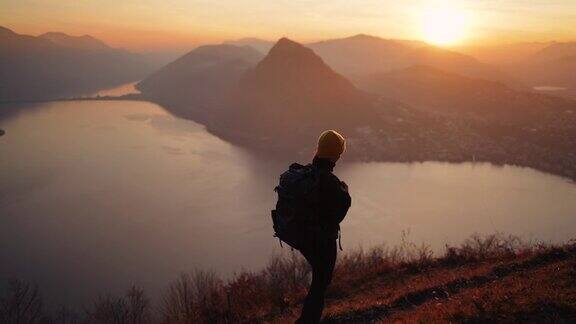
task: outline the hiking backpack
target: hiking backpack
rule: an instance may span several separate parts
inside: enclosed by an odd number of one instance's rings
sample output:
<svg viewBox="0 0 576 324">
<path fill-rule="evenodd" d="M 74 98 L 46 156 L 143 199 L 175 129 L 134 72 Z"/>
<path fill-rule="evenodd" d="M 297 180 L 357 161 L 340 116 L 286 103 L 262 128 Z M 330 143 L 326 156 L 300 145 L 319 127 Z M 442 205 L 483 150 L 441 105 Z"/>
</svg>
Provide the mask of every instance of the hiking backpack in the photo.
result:
<svg viewBox="0 0 576 324">
<path fill-rule="evenodd" d="M 274 190 L 278 193 L 278 200 L 275 209 L 271 211 L 274 232 L 274 236 L 279 239 L 281 246 L 283 241 L 293 248 L 300 250 L 309 243 L 314 232 L 319 230 L 318 207 L 318 194 L 319 172 L 315 166 L 311 165 L 302 165 L 297 163 L 293 163 L 288 170 L 281 174 L 279 184 Z"/>
</svg>

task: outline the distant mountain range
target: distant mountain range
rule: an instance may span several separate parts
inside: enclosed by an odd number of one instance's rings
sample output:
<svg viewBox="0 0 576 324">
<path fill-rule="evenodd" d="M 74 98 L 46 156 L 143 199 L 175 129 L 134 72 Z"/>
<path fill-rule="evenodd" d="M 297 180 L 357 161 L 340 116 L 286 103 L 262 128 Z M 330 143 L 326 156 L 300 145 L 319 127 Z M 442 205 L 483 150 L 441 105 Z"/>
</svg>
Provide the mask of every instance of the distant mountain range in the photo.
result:
<svg viewBox="0 0 576 324">
<path fill-rule="evenodd" d="M 251 67 L 247 67 L 235 84 L 226 83 L 227 89 L 221 88 L 210 95 L 224 97 L 216 106 L 200 106 L 184 102 L 194 102 L 192 98 L 173 104 L 162 102 L 168 109 L 179 115 L 190 116 L 205 123 L 210 131 L 227 140 L 271 152 L 289 155 L 297 153 L 304 154 L 311 151 L 318 133 L 325 128 L 337 128 L 345 133 L 354 149 L 356 157 L 373 158 L 387 154 L 395 155 L 396 159 L 407 160 L 423 158 L 427 153 L 417 149 L 421 147 L 434 147 L 438 149 L 447 143 L 431 141 L 438 135 L 452 132 L 435 117 L 429 114 L 360 90 L 343 76 L 337 73 L 309 48 L 288 39 L 280 39 L 263 59 Z M 184 66 L 170 71 L 163 69 L 166 80 L 177 83 L 181 80 L 180 71 L 184 71 Z M 185 74 L 192 78 L 198 77 L 199 70 L 190 67 L 198 64 L 195 59 Z M 221 45 L 213 48 L 239 53 L 241 48 L 230 45 Z M 146 98 L 158 98 L 152 91 L 143 86 L 139 86 Z M 165 87 L 161 96 L 165 98 L 176 95 L 172 87 Z M 203 66 L 223 68 L 229 60 L 219 60 L 214 64 L 203 64 Z M 205 57 L 198 54 L 204 49 L 197 49 L 186 55 L 205 61 Z M 422 127 L 426 127 L 426 132 L 436 136 L 421 136 Z M 196 83 L 187 83 L 191 92 L 197 87 Z M 152 76 L 140 84 L 152 84 Z M 174 63 L 184 64 L 184 57 Z M 389 151 L 383 150 L 381 146 L 388 147 Z"/>
<path fill-rule="evenodd" d="M 50 32 L 39 36 L 31 36 L 18 34 L 4 27 L 0 27 L 0 101 L 41 100 L 81 95 L 103 88 L 141 79 L 149 73 L 155 67 L 143 57 L 124 50 L 112 48 L 100 41 L 90 36 L 72 36 L 61 33 Z"/>
<path fill-rule="evenodd" d="M 481 45 L 456 47 L 455 50 L 459 52 L 476 58 L 481 61 L 494 66 L 501 66 L 519 62 L 533 55 L 539 51 L 552 44 L 552 42 L 522 42 L 518 43 L 509 43 L 493 45 Z"/>
<path fill-rule="evenodd" d="M 57 45 L 64 47 L 76 49 L 95 51 L 107 51 L 112 49 L 103 42 L 93 37 L 88 35 L 80 36 L 71 36 L 64 33 L 58 32 L 48 32 L 38 36 L 38 38 L 45 39 Z"/>
<path fill-rule="evenodd" d="M 558 88 L 564 88 L 560 91 L 554 91 L 554 94 L 570 98 L 576 99 L 576 42 L 569 42 L 567 43 L 553 43 L 530 56 L 518 63 L 506 67 L 509 74 L 513 74 L 524 83 L 532 87 L 539 86 L 550 86 Z"/>
<path fill-rule="evenodd" d="M 512 48 L 523 58 L 509 63 L 485 64 L 470 56 L 416 41 L 392 40 L 364 35 L 302 45 L 285 38 L 273 44 L 255 39 L 244 39 L 223 44 L 201 46 L 150 74 L 137 85 L 141 98 L 159 103 L 175 114 L 201 122 L 213 133 L 227 140 L 276 155 L 311 154 L 317 134 L 325 128 L 338 128 L 348 137 L 351 151 L 348 157 L 365 160 L 406 161 L 440 160 L 451 161 L 485 161 L 523 165 L 576 178 L 576 101 L 535 92 L 532 87 L 541 85 L 564 91 L 553 93 L 569 97 L 576 86 L 576 46 L 572 43 L 530 44 Z M 143 56 L 112 48 L 90 36 L 75 37 L 59 33 L 47 33 L 36 37 L 17 34 L 5 28 L 0 30 L 0 100 L 20 100 L 49 99 L 73 95 L 108 85 L 140 79 L 151 70 Z"/>
<path fill-rule="evenodd" d="M 560 113 L 574 108 L 575 103 L 558 97 L 526 91 L 517 91 L 501 83 L 463 76 L 427 66 L 420 65 L 384 73 L 376 73 L 363 80 L 362 89 L 396 100 L 401 101 L 422 110 L 457 116 L 461 118 L 465 117 L 501 123 L 506 122 L 516 123 L 532 121 L 541 122 L 549 111 L 553 114 Z"/>
<path fill-rule="evenodd" d="M 513 84 L 512 79 L 490 66 L 482 63 L 473 57 L 417 41 L 393 40 L 364 35 L 359 35 L 351 37 L 331 40 L 314 43 L 308 45 L 330 65 L 336 71 L 354 80 L 360 79 L 369 74 L 389 71 L 409 67 L 415 65 L 426 65 L 467 76 Z"/>
<path fill-rule="evenodd" d="M 518 90 L 529 90 L 539 86 L 550 86 L 558 89 L 551 94 L 576 99 L 576 42 L 542 42 L 522 43 L 469 47 L 462 47 L 450 50 L 430 45 L 425 42 L 382 38 L 361 34 L 355 36 L 312 43 L 305 45 L 313 50 L 331 67 L 337 72 L 347 77 L 356 84 L 365 84 L 363 79 L 368 75 L 403 69 L 416 65 L 427 66 L 473 78 L 499 82 Z M 252 37 L 230 42 L 259 48 L 265 54 L 274 43 Z"/>
<path fill-rule="evenodd" d="M 534 55 L 532 59 L 544 61 L 549 61 L 560 60 L 564 58 L 576 55 L 576 42 L 572 42 L 560 43 L 555 42 L 542 49 L 536 53 Z"/>
<path fill-rule="evenodd" d="M 230 40 L 222 43 L 228 45 L 243 46 L 249 46 L 259 51 L 265 56 L 274 45 L 274 42 L 255 38 L 247 37 L 249 38 L 245 38 L 234 40 Z"/>
<path fill-rule="evenodd" d="M 419 41 L 395 39 L 386 39 L 368 35 L 360 34 L 351 37 L 328 40 L 305 44 L 324 60 L 331 68 L 355 82 L 370 74 L 395 70 L 417 65 L 426 65 L 467 76 L 502 82 L 515 87 L 521 86 L 511 78 L 497 69 L 481 62 L 471 56 L 430 45 L 424 42 Z M 254 38 L 247 38 L 226 43 L 247 45 L 260 49 L 265 54 L 274 43 Z"/>
<path fill-rule="evenodd" d="M 225 45 L 196 49 L 139 84 L 143 97 L 158 101 L 174 113 L 201 121 L 215 134 L 229 141 L 260 150 L 276 156 L 306 155 L 312 153 L 316 136 L 322 129 L 335 128 L 344 132 L 350 143 L 349 158 L 366 160 L 407 161 L 440 160 L 449 161 L 485 161 L 523 165 L 576 178 L 576 102 L 548 95 L 516 90 L 502 83 L 445 71 L 437 67 L 418 65 L 368 74 L 354 84 L 336 71 L 309 47 L 284 38 L 276 43 L 262 60 L 258 51 L 243 46 Z M 417 43 L 399 44 L 388 43 L 391 47 L 403 48 L 410 53 Z M 217 86 L 202 87 L 203 80 Z M 202 105 L 197 104 L 198 97 L 216 100 L 202 100 Z"/>
<path fill-rule="evenodd" d="M 528 88 L 538 87 L 545 89 L 555 89 L 547 93 L 576 100 L 576 42 L 535 42 L 533 43 L 521 43 L 459 49 L 497 67 Z"/>
</svg>

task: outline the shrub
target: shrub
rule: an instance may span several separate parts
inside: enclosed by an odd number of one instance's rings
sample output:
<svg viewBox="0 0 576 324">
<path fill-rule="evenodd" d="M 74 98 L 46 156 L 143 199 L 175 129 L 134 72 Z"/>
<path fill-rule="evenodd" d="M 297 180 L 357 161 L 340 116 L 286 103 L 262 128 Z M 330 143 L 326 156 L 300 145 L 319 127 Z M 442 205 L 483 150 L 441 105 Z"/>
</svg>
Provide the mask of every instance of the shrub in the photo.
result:
<svg viewBox="0 0 576 324">
<path fill-rule="evenodd" d="M 213 271 L 207 271 L 197 270 L 191 273 L 183 273 L 174 281 L 169 286 L 164 296 L 160 310 L 164 322 L 169 323 L 182 323 L 213 322 L 220 318 L 224 318 L 225 314 L 224 291 L 222 282 Z"/>
<path fill-rule="evenodd" d="M 142 324 L 152 322 L 150 303 L 143 290 L 135 285 L 129 288 L 124 296 L 114 296 L 110 294 L 106 294 L 99 297 L 93 304 L 91 309 L 87 310 L 88 319 L 91 323 L 114 324 Z"/>
<path fill-rule="evenodd" d="M 25 282 L 17 279 L 13 279 L 8 282 L 6 287 L 6 291 L 4 295 L 0 297 L 0 323 L 36 323 L 43 319 L 44 315 L 43 310 L 43 302 L 37 285 Z"/>
<path fill-rule="evenodd" d="M 447 245 L 445 254 L 440 261 L 446 264 L 460 264 L 470 262 L 475 262 L 488 259 L 512 257 L 519 254 L 532 252 L 536 249 L 548 248 L 546 244 L 533 242 L 525 242 L 516 236 L 497 233 L 483 236 L 476 233 L 466 240 L 459 246 L 455 247 Z"/>
</svg>

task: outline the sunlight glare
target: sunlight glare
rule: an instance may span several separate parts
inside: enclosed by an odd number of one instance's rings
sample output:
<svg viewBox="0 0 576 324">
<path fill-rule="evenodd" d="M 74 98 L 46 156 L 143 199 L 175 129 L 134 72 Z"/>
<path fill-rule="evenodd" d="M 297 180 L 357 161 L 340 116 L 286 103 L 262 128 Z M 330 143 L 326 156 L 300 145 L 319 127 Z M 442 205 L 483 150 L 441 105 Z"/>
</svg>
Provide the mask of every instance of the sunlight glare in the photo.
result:
<svg viewBox="0 0 576 324">
<path fill-rule="evenodd" d="M 422 32 L 425 41 L 437 45 L 444 46 L 453 45 L 461 41 L 465 34 L 467 20 L 465 14 L 462 12 L 454 9 L 446 8 L 440 9 L 433 9 L 425 12 L 422 18 Z"/>
</svg>

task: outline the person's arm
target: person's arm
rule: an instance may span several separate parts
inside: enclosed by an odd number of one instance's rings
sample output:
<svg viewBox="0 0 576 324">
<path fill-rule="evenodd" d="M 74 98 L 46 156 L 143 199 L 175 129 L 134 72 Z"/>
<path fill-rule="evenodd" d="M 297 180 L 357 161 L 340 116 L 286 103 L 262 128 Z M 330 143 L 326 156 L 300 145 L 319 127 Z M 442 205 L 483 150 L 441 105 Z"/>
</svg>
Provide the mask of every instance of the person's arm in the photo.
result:
<svg viewBox="0 0 576 324">
<path fill-rule="evenodd" d="M 337 188 L 338 193 L 336 194 L 340 196 L 339 197 L 338 200 L 340 204 L 340 207 L 336 213 L 336 219 L 338 223 L 342 222 L 348 211 L 351 206 L 351 196 L 350 196 L 348 191 L 348 187 L 346 183 L 338 180 L 339 182 L 338 184 L 339 188 Z"/>
<path fill-rule="evenodd" d="M 338 178 L 332 175 L 326 175 L 322 180 L 320 184 L 320 204 L 321 218 L 329 224 L 337 225 L 342 221 L 351 205 L 351 198 L 348 192 L 347 185 L 339 180 Z"/>
</svg>

